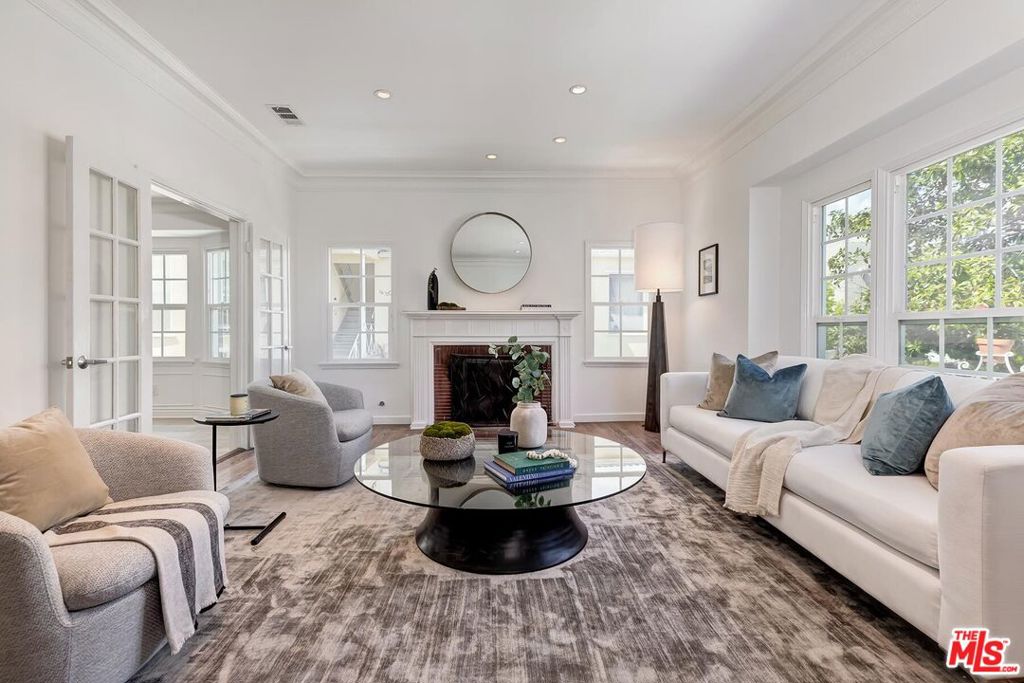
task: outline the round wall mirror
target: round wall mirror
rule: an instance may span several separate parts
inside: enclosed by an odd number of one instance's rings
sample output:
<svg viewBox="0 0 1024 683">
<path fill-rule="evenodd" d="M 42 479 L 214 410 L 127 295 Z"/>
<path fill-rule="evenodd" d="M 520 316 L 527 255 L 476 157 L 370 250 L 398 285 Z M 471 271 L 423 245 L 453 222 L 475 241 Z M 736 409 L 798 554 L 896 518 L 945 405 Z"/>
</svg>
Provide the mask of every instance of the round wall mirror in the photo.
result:
<svg viewBox="0 0 1024 683">
<path fill-rule="evenodd" d="M 475 290 L 486 293 L 496 293 L 509 290 L 521 281 L 528 271 L 532 257 L 532 250 L 529 238 L 522 226 L 509 216 L 494 211 L 475 215 L 464 222 L 456 233 L 451 246 L 451 257 L 454 270 L 464 283 Z"/>
</svg>

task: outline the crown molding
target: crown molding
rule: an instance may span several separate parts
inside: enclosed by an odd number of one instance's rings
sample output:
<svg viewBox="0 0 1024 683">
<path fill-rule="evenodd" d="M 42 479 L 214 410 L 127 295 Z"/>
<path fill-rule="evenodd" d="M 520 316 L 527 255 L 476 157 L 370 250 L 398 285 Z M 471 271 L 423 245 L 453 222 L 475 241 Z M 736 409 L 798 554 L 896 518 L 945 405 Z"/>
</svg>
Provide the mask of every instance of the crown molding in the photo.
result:
<svg viewBox="0 0 1024 683">
<path fill-rule="evenodd" d="M 507 182 L 539 180 L 577 180 L 581 181 L 604 180 L 673 180 L 677 178 L 675 172 L 669 168 L 637 169 L 610 169 L 507 171 L 488 171 L 466 170 L 437 171 L 421 170 L 417 171 L 399 170 L 392 171 L 372 170 L 333 170 L 329 169 L 305 170 L 295 182 L 300 187 L 343 184 L 355 181 L 451 181 L 456 180 Z"/>
<path fill-rule="evenodd" d="M 698 153 L 674 169 L 680 179 L 697 175 L 711 165 L 734 155 L 801 107 L 942 4 L 947 0 L 870 0 L 859 5 L 849 17 L 826 35 L 795 65 L 786 74 L 758 96 Z"/>
<path fill-rule="evenodd" d="M 252 156 L 268 153 L 296 173 L 302 174 L 296 163 L 274 145 L 263 133 L 174 55 L 110 0 L 28 0 L 38 9 L 92 47 L 230 143 Z"/>
<path fill-rule="evenodd" d="M 297 176 L 290 182 L 293 189 L 300 192 L 365 191 L 388 191 L 395 190 L 410 191 L 420 189 L 427 191 L 442 188 L 447 191 L 476 192 L 489 192 L 505 188 L 528 189 L 532 191 L 564 191 L 568 186 L 587 187 L 595 184 L 614 185 L 619 188 L 648 188 L 657 183 L 678 186 L 678 178 L 671 172 L 644 173 L 608 172 L 576 173 L 526 172 L 516 173 L 474 172 L 468 171 L 444 173 L 353 173 L 349 175 Z"/>
</svg>

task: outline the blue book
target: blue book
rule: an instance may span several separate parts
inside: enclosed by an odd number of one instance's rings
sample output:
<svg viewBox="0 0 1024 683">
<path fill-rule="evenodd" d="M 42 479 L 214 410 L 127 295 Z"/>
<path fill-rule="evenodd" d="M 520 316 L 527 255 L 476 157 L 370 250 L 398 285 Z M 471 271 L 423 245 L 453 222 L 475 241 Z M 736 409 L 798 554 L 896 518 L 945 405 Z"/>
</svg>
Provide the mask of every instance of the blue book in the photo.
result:
<svg viewBox="0 0 1024 683">
<path fill-rule="evenodd" d="M 485 470 L 494 477 L 507 486 L 528 483 L 538 483 L 548 481 L 556 481 L 571 478 L 576 470 L 572 469 L 540 472 L 515 475 L 509 472 L 502 467 L 492 462 L 485 462 Z"/>
</svg>

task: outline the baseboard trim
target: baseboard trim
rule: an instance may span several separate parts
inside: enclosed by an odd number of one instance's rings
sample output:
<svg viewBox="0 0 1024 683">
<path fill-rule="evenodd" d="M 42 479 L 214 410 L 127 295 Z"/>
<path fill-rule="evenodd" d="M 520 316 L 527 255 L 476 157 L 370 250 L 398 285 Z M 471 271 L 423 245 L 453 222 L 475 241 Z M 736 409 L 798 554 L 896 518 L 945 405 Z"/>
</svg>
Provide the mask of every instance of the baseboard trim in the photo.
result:
<svg viewBox="0 0 1024 683">
<path fill-rule="evenodd" d="M 602 422 L 642 422 L 644 419 L 644 413 L 638 412 L 636 413 L 601 413 L 577 414 L 574 419 L 575 423 Z"/>
<path fill-rule="evenodd" d="M 411 422 L 411 416 L 407 415 L 375 415 L 373 418 L 373 424 L 378 425 L 409 425 Z"/>
</svg>

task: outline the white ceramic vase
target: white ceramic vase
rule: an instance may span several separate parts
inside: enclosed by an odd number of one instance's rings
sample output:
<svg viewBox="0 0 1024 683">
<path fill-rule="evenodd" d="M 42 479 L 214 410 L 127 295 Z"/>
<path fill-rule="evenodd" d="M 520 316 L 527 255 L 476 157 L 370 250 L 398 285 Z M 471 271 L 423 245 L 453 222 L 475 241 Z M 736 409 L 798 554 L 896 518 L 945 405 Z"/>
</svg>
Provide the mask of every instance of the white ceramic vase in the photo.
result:
<svg viewBox="0 0 1024 683">
<path fill-rule="evenodd" d="M 530 402 L 520 401 L 511 413 L 510 422 L 510 429 L 518 433 L 517 442 L 519 448 L 524 449 L 536 448 L 544 445 L 547 439 L 547 414 L 539 402 L 534 401 Z"/>
</svg>

